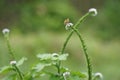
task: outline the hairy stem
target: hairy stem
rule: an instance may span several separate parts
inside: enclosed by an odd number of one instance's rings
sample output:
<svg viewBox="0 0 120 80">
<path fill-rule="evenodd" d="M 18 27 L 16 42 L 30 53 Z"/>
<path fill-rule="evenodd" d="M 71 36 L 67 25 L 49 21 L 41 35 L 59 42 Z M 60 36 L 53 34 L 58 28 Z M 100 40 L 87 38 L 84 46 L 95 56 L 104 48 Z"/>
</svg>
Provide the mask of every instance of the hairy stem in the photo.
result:
<svg viewBox="0 0 120 80">
<path fill-rule="evenodd" d="M 24 80 L 23 76 L 19 69 L 15 64 L 14 66 L 15 68 L 17 73 L 18 73 L 19 76 L 21 80 Z"/>
<path fill-rule="evenodd" d="M 73 28 L 72 28 L 76 33 L 78 36 L 82 44 L 82 46 L 85 56 L 87 62 L 88 72 L 88 80 L 92 80 L 92 68 L 89 56 L 87 52 L 87 49 L 84 41 L 80 33 L 77 29 Z"/>
<path fill-rule="evenodd" d="M 63 45 L 61 52 L 61 54 L 63 54 L 67 45 L 67 44 L 69 41 L 74 31 L 75 30 L 72 30 L 66 39 Z M 89 15 L 90 13 L 89 12 L 87 13 L 79 19 L 73 27 L 76 28 L 78 28 L 78 25 L 82 23 Z M 59 75 L 60 73 L 61 61 L 58 62 L 58 68 L 57 66 L 58 72 Z"/>
<path fill-rule="evenodd" d="M 66 39 L 66 41 L 65 41 L 61 51 L 61 54 L 63 54 L 65 50 L 67 44 L 72 35 L 74 31 L 72 30 L 69 35 Z M 57 70 L 58 68 L 58 74 L 60 74 L 60 70 L 61 62 L 60 60 L 58 63 Z"/>
<path fill-rule="evenodd" d="M 80 27 L 78 25 L 82 23 L 90 14 L 89 12 L 87 13 L 79 19 L 75 25 L 72 27 L 77 28 Z"/>
<path fill-rule="evenodd" d="M 10 46 L 9 36 L 7 36 L 9 35 L 5 36 L 7 44 L 8 49 L 11 56 L 14 61 L 15 59 L 15 58 L 11 45 Z"/>
<path fill-rule="evenodd" d="M 66 46 L 72 35 L 74 31 L 72 30 L 69 35 L 66 39 L 66 41 L 65 41 L 61 51 L 61 54 L 63 54 L 65 50 Z"/>
</svg>

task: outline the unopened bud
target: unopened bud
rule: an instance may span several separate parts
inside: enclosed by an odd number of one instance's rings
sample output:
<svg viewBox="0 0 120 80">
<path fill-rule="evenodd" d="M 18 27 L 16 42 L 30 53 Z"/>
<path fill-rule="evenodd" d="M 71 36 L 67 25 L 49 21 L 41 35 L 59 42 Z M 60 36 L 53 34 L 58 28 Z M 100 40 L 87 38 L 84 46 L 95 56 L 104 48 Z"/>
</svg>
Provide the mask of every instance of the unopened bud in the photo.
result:
<svg viewBox="0 0 120 80">
<path fill-rule="evenodd" d="M 16 65 L 16 61 L 11 61 L 10 64 L 12 65 Z"/>
<path fill-rule="evenodd" d="M 2 30 L 3 34 L 9 33 L 10 31 L 10 30 L 6 28 Z"/>
<path fill-rule="evenodd" d="M 97 14 L 97 10 L 95 8 L 91 8 L 90 10 L 89 8 L 89 12 L 93 15 L 91 16 L 96 16 Z"/>
</svg>

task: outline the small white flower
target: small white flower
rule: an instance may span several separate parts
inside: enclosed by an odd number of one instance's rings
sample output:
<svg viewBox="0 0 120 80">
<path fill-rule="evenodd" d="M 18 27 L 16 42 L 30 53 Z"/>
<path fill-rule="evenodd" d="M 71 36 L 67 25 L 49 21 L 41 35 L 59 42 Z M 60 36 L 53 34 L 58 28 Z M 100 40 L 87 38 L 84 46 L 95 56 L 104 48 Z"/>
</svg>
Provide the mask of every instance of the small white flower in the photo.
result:
<svg viewBox="0 0 120 80">
<path fill-rule="evenodd" d="M 16 61 L 11 61 L 10 64 L 12 65 L 16 65 Z"/>
<path fill-rule="evenodd" d="M 54 53 L 53 52 L 52 57 L 58 57 L 59 55 L 60 54 Z"/>
<path fill-rule="evenodd" d="M 88 12 L 92 13 L 92 16 L 96 16 L 97 14 L 97 10 L 94 8 L 92 8 L 88 10 L 90 11 Z"/>
<path fill-rule="evenodd" d="M 73 24 L 74 23 L 67 23 L 65 27 L 67 31 L 68 30 L 69 30 L 71 26 L 72 28 Z"/>
<path fill-rule="evenodd" d="M 69 76 L 70 74 L 70 72 L 65 72 L 64 71 L 63 76 Z"/>
<path fill-rule="evenodd" d="M 6 28 L 2 30 L 3 34 L 9 33 L 10 31 L 10 30 Z"/>
<path fill-rule="evenodd" d="M 67 80 L 67 76 L 68 78 L 70 76 L 70 72 L 64 72 L 63 74 L 64 80 Z"/>
<path fill-rule="evenodd" d="M 94 74 L 95 78 L 101 78 L 99 79 L 103 80 L 103 75 L 100 73 L 98 72 Z"/>
<path fill-rule="evenodd" d="M 64 22 L 66 30 L 69 30 L 73 25 L 73 23 L 70 23 L 70 22 L 69 18 L 68 18 L 64 20 Z"/>
</svg>

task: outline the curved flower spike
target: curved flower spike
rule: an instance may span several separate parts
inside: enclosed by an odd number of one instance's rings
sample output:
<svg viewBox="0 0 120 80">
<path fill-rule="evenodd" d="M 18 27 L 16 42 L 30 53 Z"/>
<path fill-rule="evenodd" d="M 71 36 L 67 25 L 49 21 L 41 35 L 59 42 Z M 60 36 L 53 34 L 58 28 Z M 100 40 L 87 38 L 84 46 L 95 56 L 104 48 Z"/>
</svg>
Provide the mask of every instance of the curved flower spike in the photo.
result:
<svg viewBox="0 0 120 80">
<path fill-rule="evenodd" d="M 2 30 L 2 33 L 5 34 L 10 32 L 10 30 L 6 28 Z"/>
<path fill-rule="evenodd" d="M 92 16 L 96 16 L 98 13 L 96 9 L 95 8 L 91 8 L 90 7 L 89 12 L 92 13 Z"/>
<path fill-rule="evenodd" d="M 12 65 L 16 65 L 16 61 L 11 61 L 10 64 Z"/>
<path fill-rule="evenodd" d="M 98 79 L 103 80 L 103 75 L 100 73 L 98 72 L 94 74 L 94 79 L 92 80 L 94 80 Z"/>
</svg>

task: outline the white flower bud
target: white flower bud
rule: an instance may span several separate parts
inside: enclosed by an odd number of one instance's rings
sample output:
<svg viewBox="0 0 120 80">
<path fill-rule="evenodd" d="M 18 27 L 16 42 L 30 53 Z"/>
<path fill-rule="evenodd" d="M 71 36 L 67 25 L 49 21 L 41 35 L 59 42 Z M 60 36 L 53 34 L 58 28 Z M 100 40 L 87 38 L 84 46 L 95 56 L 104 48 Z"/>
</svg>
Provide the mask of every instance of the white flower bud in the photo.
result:
<svg viewBox="0 0 120 80">
<path fill-rule="evenodd" d="M 67 80 L 67 76 L 68 78 L 70 76 L 70 72 L 64 72 L 63 74 L 64 80 Z"/>
<path fill-rule="evenodd" d="M 100 73 L 98 72 L 94 74 L 95 79 L 96 78 L 100 78 L 98 79 L 103 80 L 103 75 Z"/>
<path fill-rule="evenodd" d="M 70 22 L 69 18 L 68 18 L 64 20 L 65 28 L 67 30 L 69 30 L 73 25 L 73 23 L 70 23 Z"/>
<path fill-rule="evenodd" d="M 65 27 L 67 31 L 68 30 L 69 30 L 71 26 L 72 28 L 73 24 L 74 23 L 67 23 Z"/>
<path fill-rule="evenodd" d="M 97 14 L 97 10 L 94 8 L 92 8 L 88 10 L 90 11 L 88 12 L 92 13 L 92 16 L 96 16 Z"/>
<path fill-rule="evenodd" d="M 12 65 L 16 65 L 16 61 L 11 61 L 10 64 Z"/>
<path fill-rule="evenodd" d="M 2 30 L 3 34 L 9 33 L 10 31 L 10 30 L 6 28 Z"/>
<path fill-rule="evenodd" d="M 53 52 L 52 57 L 58 57 L 59 55 L 60 54 L 54 53 Z"/>
</svg>

